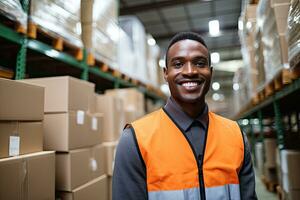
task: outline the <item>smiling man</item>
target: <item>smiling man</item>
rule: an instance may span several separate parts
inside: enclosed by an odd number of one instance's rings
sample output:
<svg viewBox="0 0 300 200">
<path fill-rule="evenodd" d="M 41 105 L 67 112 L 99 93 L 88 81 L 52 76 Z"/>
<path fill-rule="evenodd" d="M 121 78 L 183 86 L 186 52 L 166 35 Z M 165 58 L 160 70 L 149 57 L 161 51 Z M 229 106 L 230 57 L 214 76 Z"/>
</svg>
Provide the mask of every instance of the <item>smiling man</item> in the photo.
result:
<svg viewBox="0 0 300 200">
<path fill-rule="evenodd" d="M 255 181 L 248 141 L 241 131 L 236 122 L 229 120 L 210 112 L 205 101 L 205 96 L 209 89 L 213 70 L 211 66 L 209 50 L 200 35 L 192 32 L 183 32 L 174 36 L 170 42 L 166 55 L 166 67 L 164 71 L 164 77 L 169 85 L 171 96 L 164 107 L 130 124 L 123 132 L 117 149 L 113 179 L 113 200 L 142 200 L 146 199 L 153 200 L 237 200 L 241 199 L 245 200 L 256 199 L 255 186 Z"/>
</svg>

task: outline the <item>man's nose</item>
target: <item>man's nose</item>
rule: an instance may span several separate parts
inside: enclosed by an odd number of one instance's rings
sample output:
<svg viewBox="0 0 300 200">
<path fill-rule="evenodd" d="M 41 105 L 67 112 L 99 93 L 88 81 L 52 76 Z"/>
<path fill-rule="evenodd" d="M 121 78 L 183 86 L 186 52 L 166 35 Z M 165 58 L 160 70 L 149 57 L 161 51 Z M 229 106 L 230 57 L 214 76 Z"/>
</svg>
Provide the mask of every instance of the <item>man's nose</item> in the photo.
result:
<svg viewBox="0 0 300 200">
<path fill-rule="evenodd" d="M 195 66 L 192 66 L 194 65 L 190 62 L 188 62 L 184 65 L 182 73 L 186 75 L 190 75 L 188 76 L 195 75 L 197 72 L 197 70 Z"/>
</svg>

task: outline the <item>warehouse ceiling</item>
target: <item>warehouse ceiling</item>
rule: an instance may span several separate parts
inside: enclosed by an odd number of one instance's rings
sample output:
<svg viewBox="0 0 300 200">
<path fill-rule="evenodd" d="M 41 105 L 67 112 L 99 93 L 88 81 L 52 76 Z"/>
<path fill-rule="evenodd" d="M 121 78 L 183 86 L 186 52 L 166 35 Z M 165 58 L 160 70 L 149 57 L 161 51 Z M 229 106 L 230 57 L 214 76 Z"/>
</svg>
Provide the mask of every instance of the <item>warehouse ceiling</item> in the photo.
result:
<svg viewBox="0 0 300 200">
<path fill-rule="evenodd" d="M 204 38 L 211 51 L 219 51 L 231 49 L 239 49 L 240 45 L 238 37 L 238 20 L 241 10 L 241 0 L 159 0 L 120 0 L 120 15 L 136 15 L 141 20 L 145 27 L 147 32 L 151 34 L 163 50 L 167 46 L 168 42 L 173 35 L 181 31 L 194 31 L 200 33 Z M 221 34 L 217 37 L 210 37 L 208 24 L 210 20 L 215 20 L 219 20 Z M 237 59 L 235 55 L 233 59 Z"/>
</svg>

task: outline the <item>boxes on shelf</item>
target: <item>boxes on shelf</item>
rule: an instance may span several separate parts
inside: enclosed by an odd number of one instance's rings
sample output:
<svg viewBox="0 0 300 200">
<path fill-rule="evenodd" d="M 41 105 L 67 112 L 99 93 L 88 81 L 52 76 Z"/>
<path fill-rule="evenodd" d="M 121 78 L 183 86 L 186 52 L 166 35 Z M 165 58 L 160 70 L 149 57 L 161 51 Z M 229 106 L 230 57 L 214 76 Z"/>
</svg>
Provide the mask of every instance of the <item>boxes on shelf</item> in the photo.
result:
<svg viewBox="0 0 300 200">
<path fill-rule="evenodd" d="M 114 96 L 123 100 L 124 104 L 124 110 L 129 111 L 134 111 L 136 112 L 138 117 L 140 117 L 144 115 L 145 113 L 145 102 L 143 93 L 134 88 L 130 88 L 128 89 L 118 89 L 106 90 L 105 93 L 107 95 Z"/>
<path fill-rule="evenodd" d="M 120 54 L 124 54 L 124 56 L 133 53 L 132 58 L 134 59 L 133 64 L 135 69 L 132 74 L 128 74 L 128 76 L 132 77 L 144 83 L 148 83 L 147 71 L 146 52 L 146 35 L 144 27 L 137 17 L 133 16 L 123 16 L 119 18 L 119 24 L 122 29 L 126 32 L 129 37 L 131 41 L 133 52 L 125 52 L 126 48 L 123 49 L 121 48 L 118 49 L 122 51 L 118 53 Z M 121 72 L 123 72 L 123 68 L 120 68 Z M 120 65 L 124 63 L 119 61 Z"/>
<path fill-rule="evenodd" d="M 147 42 L 146 46 L 147 64 L 147 77 L 149 77 L 148 85 L 149 84 L 155 88 L 159 88 L 158 80 L 157 75 L 157 71 L 159 67 L 159 63 L 160 51 L 159 46 L 155 44 L 156 45 L 151 44 L 150 46 Z M 153 37 L 152 36 L 148 34 L 147 37 L 147 41 L 151 40 L 152 39 L 153 41 Z"/>
<path fill-rule="evenodd" d="M 101 141 L 106 142 L 110 142 L 118 140 L 123 129 L 125 125 L 125 120 L 124 105 L 122 99 L 119 98 L 114 96 L 108 95 L 97 95 L 96 100 L 96 108 L 97 112 L 103 113 L 104 117 L 103 122 L 103 132 L 102 136 Z"/>
<path fill-rule="evenodd" d="M 42 122 L 29 122 L 7 121 L 0 121 L 0 158 L 15 156 L 36 152 L 43 151 L 43 137 Z"/>
<path fill-rule="evenodd" d="M 290 199 L 294 200 L 299 199 L 300 189 L 300 176 L 299 172 L 300 160 L 300 151 L 292 150 L 281 150 L 281 166 L 282 176 L 283 188 L 285 192 L 289 194 Z"/>
<path fill-rule="evenodd" d="M 299 25 L 300 21 L 299 16 L 300 8 L 300 4 L 299 0 L 292 0 L 291 3 L 288 16 L 288 27 L 287 31 L 288 47 L 288 53 L 289 63 L 291 68 L 298 67 L 300 62 L 300 57 L 299 59 L 300 51 L 300 27 Z"/>
<path fill-rule="evenodd" d="M 75 111 L 80 110 L 85 111 L 89 110 L 89 104 L 93 97 L 95 88 L 95 84 L 75 78 L 68 76 L 61 76 L 59 77 L 36 78 L 30 79 L 25 79 L 21 81 L 36 84 L 45 87 L 45 113 L 50 113 L 67 112 L 71 110 Z"/>
<path fill-rule="evenodd" d="M 106 174 L 110 176 L 112 176 L 113 175 L 114 163 L 116 151 L 116 146 L 117 148 L 118 141 L 114 141 L 116 142 L 106 142 L 102 144 L 104 146 L 105 150 L 105 154 L 106 158 L 105 156 L 106 168 Z"/>
<path fill-rule="evenodd" d="M 57 195 L 61 200 L 88 200 L 86 199 L 93 200 L 108 200 L 109 196 L 108 185 L 108 180 L 106 175 L 104 175 L 91 181 L 77 188 L 70 192 L 58 192 Z"/>
<path fill-rule="evenodd" d="M 82 38 L 85 48 L 92 53 L 98 59 L 113 68 L 118 69 L 117 58 L 117 50 L 119 39 L 119 28 L 117 25 L 117 2 L 114 0 L 103 1 L 101 0 L 87 0 L 85 1 L 81 1 L 81 12 L 82 34 Z"/>
<path fill-rule="evenodd" d="M 267 85 L 282 69 L 289 67 L 287 57 L 287 43 L 285 34 L 287 27 L 287 20 L 289 5 L 289 1 L 286 1 L 286 3 L 282 3 L 271 2 L 271 0 L 265 1 L 260 1 L 258 5 L 257 11 L 257 15 L 259 27 L 261 31 L 262 37 L 261 41 L 262 41 L 264 48 L 263 52 L 264 58 L 264 65 L 266 73 L 266 81 Z"/>
<path fill-rule="evenodd" d="M 73 149 L 92 146 L 98 144 L 102 142 L 103 128 L 105 127 L 103 121 L 103 114 L 88 114 L 83 111 L 70 111 L 66 113 L 53 113 L 45 114 L 44 121 L 44 148 L 47 150 L 53 150 L 66 152 Z"/>
<path fill-rule="evenodd" d="M 24 33 L 26 32 L 27 26 L 27 14 L 25 13 L 19 0 L 7 0 L 3 1 L 0 1 L 0 14 L 1 14 L 18 23 L 21 24 L 22 28 L 24 29 Z"/>
<path fill-rule="evenodd" d="M 31 121 L 40 121 L 43 119 L 44 101 L 44 87 L 36 86 L 38 85 L 29 84 L 17 81 L 5 79 L 0 78 L 0 97 L 1 101 L 0 108 L 0 120 Z"/>
<path fill-rule="evenodd" d="M 255 144 L 255 156 L 256 166 L 258 170 L 258 172 L 260 175 L 264 173 L 264 159 L 263 154 L 264 156 L 263 151 L 263 143 L 261 142 L 259 142 Z"/>
<path fill-rule="evenodd" d="M 56 153 L 56 189 L 59 191 L 67 191 L 71 192 L 78 187 L 92 180 L 105 174 L 106 170 L 105 160 L 105 147 L 102 145 L 98 145 L 91 148 L 87 148 L 74 150 L 70 151 L 67 153 Z"/>
<path fill-rule="evenodd" d="M 265 160 L 265 164 L 264 162 L 265 167 L 270 168 L 275 168 L 276 166 L 276 148 L 277 144 L 276 143 L 276 139 L 270 138 L 265 138 L 264 140 L 264 144 Z"/>
<path fill-rule="evenodd" d="M 0 159 L 0 189 L 1 199 L 28 199 L 32 200 L 51 199 L 55 199 L 55 156 L 54 152 L 39 152 L 37 153 L 29 154 L 10 158 Z"/>
<path fill-rule="evenodd" d="M 62 0 L 32 0 L 30 4 L 30 21 L 37 25 L 44 31 L 53 36 L 58 38 L 62 38 L 69 43 L 78 47 L 82 47 L 81 35 L 80 12 L 80 0 L 75 0 L 70 3 L 66 3 Z"/>
</svg>

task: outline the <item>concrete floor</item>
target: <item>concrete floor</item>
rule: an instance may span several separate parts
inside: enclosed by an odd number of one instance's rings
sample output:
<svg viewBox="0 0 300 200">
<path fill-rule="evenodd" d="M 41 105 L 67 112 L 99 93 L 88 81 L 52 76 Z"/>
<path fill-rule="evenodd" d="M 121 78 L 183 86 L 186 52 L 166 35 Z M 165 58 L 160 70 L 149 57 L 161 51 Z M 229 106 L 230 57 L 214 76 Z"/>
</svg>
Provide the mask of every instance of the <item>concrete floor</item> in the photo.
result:
<svg viewBox="0 0 300 200">
<path fill-rule="evenodd" d="M 267 191 L 265 186 L 262 182 L 260 178 L 261 177 L 256 176 L 256 190 L 257 196 L 259 200 L 278 200 L 278 198 L 276 194 L 274 193 L 270 193 L 272 192 Z"/>
</svg>

